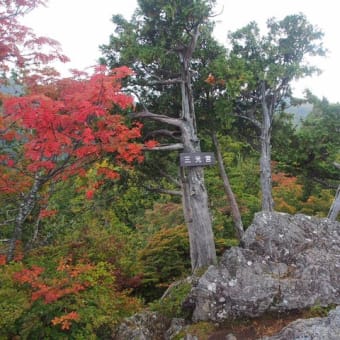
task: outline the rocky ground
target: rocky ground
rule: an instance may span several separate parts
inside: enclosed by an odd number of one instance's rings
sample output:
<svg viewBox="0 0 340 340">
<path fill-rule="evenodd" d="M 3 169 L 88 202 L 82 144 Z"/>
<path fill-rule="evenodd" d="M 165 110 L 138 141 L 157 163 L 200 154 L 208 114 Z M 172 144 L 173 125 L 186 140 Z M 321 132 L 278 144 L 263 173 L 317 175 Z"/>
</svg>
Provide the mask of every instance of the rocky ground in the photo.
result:
<svg viewBox="0 0 340 340">
<path fill-rule="evenodd" d="M 211 266 L 193 286 L 192 290 L 183 305 L 187 311 L 191 311 L 192 318 L 188 326 L 184 320 L 166 320 L 156 313 L 148 313 L 122 324 L 114 338 L 148 340 L 159 339 L 214 340 L 218 339 L 241 340 L 340 340 L 340 307 L 335 308 L 340 302 L 340 223 L 299 214 L 293 216 L 281 213 L 261 213 L 257 213 L 252 224 L 247 230 L 239 247 L 233 247 L 224 253 L 217 266 Z M 323 317 L 293 321 L 310 316 L 312 311 L 318 311 L 326 315 Z M 333 308 L 328 314 L 325 312 Z"/>
</svg>

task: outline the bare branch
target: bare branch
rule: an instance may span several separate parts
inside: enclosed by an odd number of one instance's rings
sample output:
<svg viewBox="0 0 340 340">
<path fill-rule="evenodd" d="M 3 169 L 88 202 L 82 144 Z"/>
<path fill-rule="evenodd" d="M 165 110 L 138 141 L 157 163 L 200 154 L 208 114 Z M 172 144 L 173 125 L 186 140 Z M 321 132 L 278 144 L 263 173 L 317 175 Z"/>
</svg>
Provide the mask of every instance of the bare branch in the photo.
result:
<svg viewBox="0 0 340 340">
<path fill-rule="evenodd" d="M 0 226 L 4 226 L 9 224 L 10 223 L 14 222 L 16 220 L 14 219 L 10 219 L 12 220 L 7 220 L 4 222 L 0 223 Z"/>
<path fill-rule="evenodd" d="M 143 150 L 146 151 L 171 151 L 182 150 L 184 147 L 182 143 L 174 143 L 176 144 L 164 145 L 156 146 L 151 148 L 145 147 L 143 147 Z"/>
<path fill-rule="evenodd" d="M 148 110 L 143 101 L 137 92 L 133 91 L 129 91 L 132 93 L 136 96 L 139 102 L 142 106 L 144 110 L 144 111 L 148 112 Z"/>
<path fill-rule="evenodd" d="M 247 116 L 239 114 L 235 113 L 237 114 L 232 114 L 232 116 L 241 118 L 249 121 L 254 124 L 257 128 L 261 129 L 261 123 L 257 120 L 254 118 Z"/>
<path fill-rule="evenodd" d="M 159 129 L 161 130 L 156 130 L 148 133 L 146 137 L 147 140 L 150 137 L 160 136 L 164 136 L 173 138 L 177 140 L 180 140 L 180 132 L 178 131 L 172 131 L 165 129 Z"/>
<path fill-rule="evenodd" d="M 183 82 L 183 80 L 179 78 L 175 78 L 177 79 L 160 80 L 162 79 L 156 81 L 152 81 L 148 83 L 151 85 L 167 85 L 178 84 Z"/>
<path fill-rule="evenodd" d="M 169 175 L 169 174 L 162 170 L 159 170 L 161 175 L 166 178 L 166 179 L 174 184 L 178 187 L 181 187 L 181 185 L 180 181 L 172 176 Z"/>
<path fill-rule="evenodd" d="M 183 124 L 182 120 L 181 120 L 177 118 L 172 118 L 165 115 L 155 114 L 147 110 L 137 113 L 134 113 L 130 115 L 133 118 L 137 119 L 137 118 L 141 119 L 145 118 L 164 123 L 174 126 L 180 127 L 181 128 Z"/>
<path fill-rule="evenodd" d="M 218 12 L 215 14 L 209 16 L 209 18 L 212 18 L 220 16 L 224 11 L 224 5 L 222 5 L 222 9 Z"/>
<path fill-rule="evenodd" d="M 337 189 L 338 186 L 334 184 L 328 182 L 322 179 L 315 177 L 311 179 L 316 182 L 321 184 L 322 185 L 326 188 L 329 189 Z"/>
<path fill-rule="evenodd" d="M 166 189 L 160 188 L 155 188 L 147 186 L 145 186 L 146 189 L 150 191 L 160 193 L 176 196 L 182 196 L 182 192 L 180 191 Z"/>
</svg>

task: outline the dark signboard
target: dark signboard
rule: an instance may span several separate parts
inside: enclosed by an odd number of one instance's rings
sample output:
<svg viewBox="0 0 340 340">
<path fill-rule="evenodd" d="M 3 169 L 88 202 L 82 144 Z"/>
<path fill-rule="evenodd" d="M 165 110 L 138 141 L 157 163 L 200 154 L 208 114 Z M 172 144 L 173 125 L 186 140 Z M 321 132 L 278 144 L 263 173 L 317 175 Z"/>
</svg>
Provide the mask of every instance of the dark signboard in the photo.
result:
<svg viewBox="0 0 340 340">
<path fill-rule="evenodd" d="M 215 162 L 215 158 L 214 153 L 210 152 L 196 152 L 194 153 L 180 153 L 180 166 L 184 167 L 201 166 L 214 165 L 216 161 Z"/>
</svg>

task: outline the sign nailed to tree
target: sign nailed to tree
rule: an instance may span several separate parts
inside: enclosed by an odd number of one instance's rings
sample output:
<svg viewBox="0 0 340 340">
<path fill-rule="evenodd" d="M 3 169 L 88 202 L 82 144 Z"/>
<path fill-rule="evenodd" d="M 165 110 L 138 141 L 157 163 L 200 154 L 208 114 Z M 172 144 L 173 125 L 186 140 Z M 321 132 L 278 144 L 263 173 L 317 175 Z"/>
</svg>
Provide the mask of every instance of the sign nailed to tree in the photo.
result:
<svg viewBox="0 0 340 340">
<path fill-rule="evenodd" d="M 214 153 L 208 152 L 197 152 L 195 153 L 180 153 L 180 166 L 185 167 L 200 166 L 204 166 L 211 165 L 215 164 L 215 158 Z"/>
</svg>

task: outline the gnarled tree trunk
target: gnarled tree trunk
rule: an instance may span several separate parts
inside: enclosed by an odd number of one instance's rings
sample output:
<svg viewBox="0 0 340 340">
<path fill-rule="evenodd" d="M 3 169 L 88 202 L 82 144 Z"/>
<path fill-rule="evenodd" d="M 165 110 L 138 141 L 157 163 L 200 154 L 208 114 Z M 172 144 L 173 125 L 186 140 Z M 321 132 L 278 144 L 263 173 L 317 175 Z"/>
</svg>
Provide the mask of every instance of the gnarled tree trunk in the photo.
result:
<svg viewBox="0 0 340 340">
<path fill-rule="evenodd" d="M 212 224 L 209 208 L 207 191 L 205 185 L 203 168 L 198 166 L 193 167 L 181 168 L 181 181 L 184 215 L 188 228 L 190 244 L 191 263 L 193 271 L 216 263 L 216 254 Z M 153 148 L 152 150 L 182 150 L 187 153 L 200 152 L 200 145 L 197 133 L 190 70 L 190 64 L 193 52 L 196 46 L 199 33 L 199 26 L 197 26 L 190 35 L 191 39 L 187 46 L 180 46 L 177 51 L 179 56 L 181 69 L 181 77 L 170 81 L 165 81 L 166 84 L 174 84 L 179 83 L 181 87 L 182 111 L 178 118 L 174 118 L 166 115 L 152 113 L 144 106 L 144 111 L 132 114 L 133 118 L 149 119 L 174 126 L 181 132 L 181 143 L 174 144 L 167 146 L 161 146 Z"/>
<path fill-rule="evenodd" d="M 191 262 L 193 272 L 197 269 L 206 267 L 212 264 L 216 263 L 216 254 L 212 224 L 208 203 L 208 197 L 205 185 L 203 168 L 198 166 L 196 167 L 189 167 L 181 170 L 181 177 L 183 192 L 183 206 L 189 234 Z M 182 94 L 182 113 L 181 136 L 184 152 L 191 153 L 200 151 L 200 144 L 197 135 L 191 80 L 189 65 L 192 54 L 195 47 L 198 34 L 198 29 L 191 45 L 180 55 L 181 60 L 182 72 L 181 92 Z"/>
</svg>

